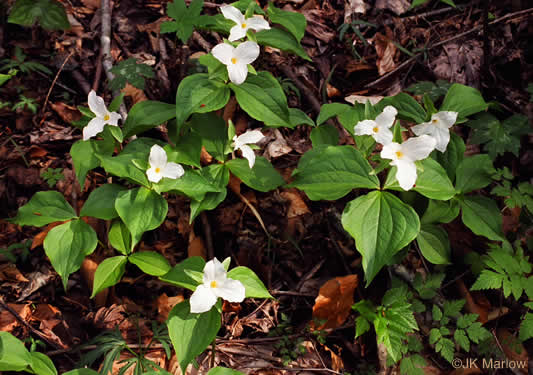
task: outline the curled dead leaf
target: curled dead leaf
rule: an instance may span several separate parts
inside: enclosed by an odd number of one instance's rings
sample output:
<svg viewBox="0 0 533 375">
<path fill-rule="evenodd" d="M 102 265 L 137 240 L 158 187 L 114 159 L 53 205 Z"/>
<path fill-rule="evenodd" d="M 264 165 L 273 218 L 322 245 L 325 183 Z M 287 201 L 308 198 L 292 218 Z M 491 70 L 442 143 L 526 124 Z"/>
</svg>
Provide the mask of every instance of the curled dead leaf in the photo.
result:
<svg viewBox="0 0 533 375">
<path fill-rule="evenodd" d="M 395 69 L 396 65 L 394 61 L 394 56 L 396 52 L 396 47 L 389 37 L 384 35 L 380 33 L 376 33 L 374 37 L 375 47 L 378 58 L 377 59 L 376 66 L 377 66 L 379 75 L 381 76 Z"/>
<path fill-rule="evenodd" d="M 327 321 L 316 329 L 335 328 L 341 326 L 348 316 L 354 303 L 353 296 L 354 291 L 358 284 L 358 275 L 350 275 L 342 277 L 337 277 L 328 281 L 320 288 L 318 297 L 315 299 L 315 303 L 313 307 L 313 318 L 317 320 L 324 320 Z"/>
<path fill-rule="evenodd" d="M 206 251 L 203 239 L 201 237 L 197 237 L 194 232 L 194 231 L 191 230 L 189 234 L 188 255 L 189 257 L 198 256 L 202 257 L 205 261 L 206 257 Z"/>
</svg>

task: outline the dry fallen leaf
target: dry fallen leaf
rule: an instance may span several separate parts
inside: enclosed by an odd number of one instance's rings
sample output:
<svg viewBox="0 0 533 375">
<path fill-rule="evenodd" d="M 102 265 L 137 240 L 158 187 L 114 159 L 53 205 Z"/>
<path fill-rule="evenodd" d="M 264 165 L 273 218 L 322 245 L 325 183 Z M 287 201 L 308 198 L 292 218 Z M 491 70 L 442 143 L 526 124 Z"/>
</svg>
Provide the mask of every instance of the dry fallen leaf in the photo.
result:
<svg viewBox="0 0 533 375">
<path fill-rule="evenodd" d="M 487 309 L 484 308 L 476 303 L 467 288 L 463 281 L 460 278 L 457 282 L 458 289 L 461 296 L 466 299 L 465 307 L 468 312 L 473 313 L 479 315 L 478 320 L 483 324 L 487 322 L 488 313 Z"/>
<path fill-rule="evenodd" d="M 183 295 L 181 295 L 170 297 L 167 296 L 166 293 L 162 293 L 154 302 L 154 304 L 158 311 L 158 315 L 157 320 L 162 323 L 166 321 L 169 313 L 175 305 L 182 302 L 184 299 Z"/>
<path fill-rule="evenodd" d="M 529 358 L 527 350 L 525 348 L 518 338 L 513 335 L 508 329 L 504 328 L 500 328 L 496 331 L 496 335 L 501 346 L 507 359 L 516 363 L 525 363 L 525 367 L 517 370 L 525 374 L 528 374 L 528 362 Z"/>
<path fill-rule="evenodd" d="M 367 100 L 368 101 L 373 105 L 377 104 L 382 98 L 383 100 L 383 96 L 372 96 L 354 95 L 350 95 L 346 97 L 345 96 L 345 101 L 350 102 L 348 103 L 355 104 L 355 102 L 357 102 L 362 104 L 366 104 Z"/>
<path fill-rule="evenodd" d="M 291 190 L 284 191 L 280 193 L 280 196 L 289 202 L 289 206 L 286 214 L 287 218 L 291 218 L 303 215 L 310 213 L 310 211 L 303 198 L 301 193 L 295 189 L 289 189 Z"/>
<path fill-rule="evenodd" d="M 374 37 L 375 47 L 378 58 L 376 64 L 380 76 L 385 74 L 395 69 L 396 67 L 394 60 L 394 56 L 396 52 L 396 46 L 392 42 L 390 38 L 380 33 L 376 33 Z M 390 30 L 387 30 L 387 34 L 389 34 Z"/>
<path fill-rule="evenodd" d="M 206 251 L 203 239 L 201 237 L 197 237 L 194 232 L 195 231 L 191 231 L 189 234 L 188 255 L 189 257 L 198 256 L 202 257 L 205 261 L 206 257 Z"/>
<path fill-rule="evenodd" d="M 77 108 L 73 106 L 68 105 L 62 102 L 52 103 L 51 101 L 50 105 L 53 110 L 59 115 L 64 122 L 69 124 L 75 121 L 79 121 L 82 116 L 81 112 Z"/>
<path fill-rule="evenodd" d="M 327 321 L 316 329 L 335 328 L 341 326 L 344 322 L 350 313 L 352 304 L 354 303 L 353 296 L 354 291 L 358 284 L 358 275 L 347 275 L 349 276 L 339 277 L 328 281 L 320 288 L 318 297 L 315 299 L 315 303 L 313 307 L 313 318 Z"/>
<path fill-rule="evenodd" d="M 45 238 L 48 234 L 51 229 L 55 227 L 64 223 L 66 222 L 64 221 L 62 222 L 54 222 L 47 225 L 46 228 L 35 236 L 32 242 L 31 249 L 32 250 L 39 246 L 43 244 Z"/>
<path fill-rule="evenodd" d="M 94 260 L 89 258 L 85 258 L 81 266 L 80 271 L 88 287 L 92 290 L 93 285 L 94 281 L 94 277 L 96 270 L 98 267 L 98 263 Z M 100 307 L 105 305 L 109 291 L 109 289 L 107 288 L 97 294 L 95 297 L 96 306 Z"/>
<path fill-rule="evenodd" d="M 411 4 L 411 2 L 407 0 L 376 0 L 375 7 L 375 8 L 380 9 L 388 9 L 395 13 L 396 15 L 400 15 L 404 13 L 410 8 Z"/>
<path fill-rule="evenodd" d="M 21 323 L 14 317 L 12 313 L 7 310 L 3 309 L 0 312 L 0 331 L 12 332 L 17 327 L 21 326 Z M 27 322 L 31 315 L 31 311 L 30 304 L 12 304 L 8 304 L 8 306 L 12 309 L 23 319 Z"/>
</svg>

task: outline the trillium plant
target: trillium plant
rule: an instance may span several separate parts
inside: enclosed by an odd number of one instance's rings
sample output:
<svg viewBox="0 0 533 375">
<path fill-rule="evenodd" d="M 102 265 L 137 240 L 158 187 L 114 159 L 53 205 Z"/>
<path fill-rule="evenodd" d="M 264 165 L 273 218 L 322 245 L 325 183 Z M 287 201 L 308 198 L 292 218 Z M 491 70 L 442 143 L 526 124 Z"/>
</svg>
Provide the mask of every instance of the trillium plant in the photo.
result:
<svg viewBox="0 0 533 375">
<path fill-rule="evenodd" d="M 182 0 L 176 0 L 168 4 L 169 16 L 180 17 L 176 9 L 199 16 L 184 25 L 175 21 L 165 24 L 161 32 L 173 32 L 185 42 L 194 29 L 215 31 L 229 38 L 198 59 L 203 71 L 185 77 L 178 85 L 175 104 L 148 100 L 133 105 L 121 125 L 118 110 L 124 96 L 118 96 L 109 105 L 92 90 L 88 97 L 88 107 L 78 107 L 84 116 L 73 124 L 81 129 L 80 140 L 74 143 L 70 151 L 77 180 L 84 188 L 87 175 L 96 168 L 111 181 L 89 192 L 79 210 L 68 203 L 61 193 L 54 191 L 37 192 L 10 220 L 20 225 L 41 227 L 62 222 L 49 230 L 42 246 L 66 290 L 69 277 L 98 246 L 108 243 L 116 253 L 101 262 L 95 273 L 92 296 L 120 282 L 129 263 L 159 280 L 190 291 L 190 298 L 174 307 L 167 321 L 170 336 L 182 370 L 213 342 L 221 325 L 222 301 L 246 304 L 246 298 L 272 298 L 264 284 L 253 271 L 245 267 L 229 269 L 230 261 L 189 257 L 174 265 L 156 250 L 140 251 L 138 246 L 145 232 L 157 229 L 165 221 L 168 211 L 167 197 L 173 195 L 186 196 L 190 208 L 188 219 L 191 224 L 200 213 L 214 209 L 227 198 L 230 175 L 257 192 L 267 192 L 282 188 L 297 188 L 311 200 L 337 200 L 351 194 L 341 218 L 343 227 L 354 238 L 354 246 L 361 255 L 367 286 L 384 267 L 416 243 L 425 258 L 433 264 L 450 264 L 450 246 L 446 231 L 439 224 L 452 221 L 461 214 L 461 220 L 472 232 L 493 241 L 506 241 L 501 229 L 501 214 L 494 200 L 470 194 L 491 184 L 492 162 L 486 155 L 464 157 L 465 143 L 454 131 L 477 113 L 487 111 L 488 105 L 477 90 L 460 84 L 452 84 L 444 98 L 435 104 L 427 95 L 422 98 L 423 105 L 406 93 L 384 98 L 377 103 L 324 103 L 315 119 L 297 108 L 289 107 L 286 95 L 278 80 L 269 72 L 262 70 L 261 46 L 269 46 L 284 58 L 311 60 L 300 44 L 306 25 L 305 17 L 298 13 L 287 12 L 270 5 L 264 10 L 251 0 L 220 6 L 215 15 L 199 17 L 203 4 L 202 0 L 193 0 L 188 8 Z M 309 132 L 313 148 L 303 154 L 291 176 L 284 179 L 269 159 L 262 155 L 255 144 L 268 142 L 270 129 L 298 127 Z M 232 121 L 220 115 L 232 97 L 248 118 L 248 129 L 237 133 Z M 83 220 L 83 216 L 108 221 L 108 238 L 102 238 Z M 148 131 L 162 125 L 168 130 L 158 139 L 148 137 Z M 339 146 L 339 127 L 354 138 Z M 212 157 L 200 160 L 202 152 Z M 182 332 L 196 332 L 193 337 Z"/>
</svg>

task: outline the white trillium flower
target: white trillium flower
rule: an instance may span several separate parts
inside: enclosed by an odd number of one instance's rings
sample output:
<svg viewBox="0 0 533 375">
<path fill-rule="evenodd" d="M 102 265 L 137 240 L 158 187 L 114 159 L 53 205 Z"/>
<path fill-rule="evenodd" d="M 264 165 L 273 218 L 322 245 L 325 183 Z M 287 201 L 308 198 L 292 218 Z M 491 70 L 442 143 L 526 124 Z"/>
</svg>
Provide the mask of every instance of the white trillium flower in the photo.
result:
<svg viewBox="0 0 533 375">
<path fill-rule="evenodd" d="M 237 24 L 231 28 L 230 33 L 228 40 L 231 41 L 235 41 L 245 37 L 248 30 L 251 29 L 258 31 L 270 29 L 269 23 L 263 18 L 259 16 L 254 16 L 250 18 L 246 18 L 238 9 L 230 5 L 225 5 L 220 8 L 222 13 L 225 18 L 231 20 Z"/>
<path fill-rule="evenodd" d="M 422 160 L 428 157 L 435 147 L 437 142 L 433 137 L 426 135 L 411 138 L 401 144 L 394 142 L 384 145 L 380 155 L 385 159 L 393 159 L 390 164 L 397 167 L 396 179 L 398 180 L 400 187 L 405 190 L 410 190 L 415 184 L 417 177 L 417 169 L 414 161 Z"/>
<path fill-rule="evenodd" d="M 416 125 L 412 127 L 413 133 L 419 136 L 426 134 L 435 138 L 437 142 L 436 149 L 444 153 L 450 140 L 450 132 L 449 130 L 457 120 L 458 112 L 448 111 L 442 111 L 432 115 L 431 121 Z"/>
<path fill-rule="evenodd" d="M 389 144 L 393 139 L 393 133 L 389 128 L 394 124 L 397 111 L 393 106 L 388 106 L 384 108 L 383 112 L 378 115 L 375 120 L 366 120 L 360 121 L 355 125 L 354 130 L 355 135 L 370 135 L 378 142 L 384 145 Z"/>
<path fill-rule="evenodd" d="M 251 41 L 247 41 L 240 44 L 235 48 L 227 43 L 220 43 L 211 50 L 212 55 L 218 60 L 227 66 L 229 78 L 233 83 L 238 85 L 244 82 L 248 73 L 247 65 L 256 60 L 259 55 L 260 51 L 259 45 L 256 43 Z"/>
<path fill-rule="evenodd" d="M 91 119 L 88 125 L 83 128 L 83 141 L 87 140 L 93 137 L 102 131 L 103 131 L 105 125 L 118 126 L 118 120 L 121 119 L 121 115 L 116 112 L 109 112 L 102 97 L 97 96 L 94 90 L 91 90 L 88 96 L 88 104 L 89 108 L 96 116 L 95 118 Z"/>
<path fill-rule="evenodd" d="M 182 166 L 176 163 L 172 162 L 167 162 L 167 155 L 164 149 L 158 145 L 153 145 L 150 151 L 149 160 L 150 168 L 146 172 L 149 181 L 156 183 L 158 183 L 163 177 L 168 178 L 175 179 L 179 178 L 183 176 L 185 172 Z"/>
<path fill-rule="evenodd" d="M 190 313 L 201 313 L 209 311 L 216 303 L 219 297 L 223 298 L 229 302 L 242 302 L 245 297 L 245 287 L 240 281 L 227 278 L 227 273 L 222 263 L 215 258 L 205 264 L 203 272 L 203 284 L 198 285 L 190 299 Z"/>
<path fill-rule="evenodd" d="M 243 157 L 247 159 L 249 163 L 249 167 L 252 168 L 255 163 L 255 154 L 252 148 L 247 144 L 254 144 L 258 142 L 264 138 L 264 135 L 258 130 L 249 130 L 239 136 L 234 135 L 233 139 L 234 143 L 234 151 L 241 150 Z"/>
</svg>

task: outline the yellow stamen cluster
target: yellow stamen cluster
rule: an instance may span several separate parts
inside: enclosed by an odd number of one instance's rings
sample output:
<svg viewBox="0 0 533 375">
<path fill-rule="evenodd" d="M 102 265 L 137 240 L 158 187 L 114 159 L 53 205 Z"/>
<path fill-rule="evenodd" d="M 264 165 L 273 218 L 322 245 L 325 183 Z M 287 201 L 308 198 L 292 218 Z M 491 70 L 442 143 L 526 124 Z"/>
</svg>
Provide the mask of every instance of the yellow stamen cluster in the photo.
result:
<svg viewBox="0 0 533 375">
<path fill-rule="evenodd" d="M 244 30 L 247 26 L 247 24 L 246 23 L 242 23 L 241 26 Z"/>
<path fill-rule="evenodd" d="M 107 113 L 104 117 L 104 120 L 107 121 L 110 119 L 109 113 L 108 115 Z"/>
<path fill-rule="evenodd" d="M 231 61 L 234 65 L 235 64 L 237 63 L 237 60 L 234 56 L 232 59 L 231 57 Z"/>
<path fill-rule="evenodd" d="M 400 151 L 398 151 L 395 153 L 398 158 L 402 158 L 403 157 L 403 153 Z"/>
<path fill-rule="evenodd" d="M 216 288 L 217 287 L 217 283 L 216 281 L 212 281 L 210 284 L 211 289 L 212 288 Z"/>
<path fill-rule="evenodd" d="M 155 167 L 155 172 L 158 173 L 162 172 L 161 171 L 161 170 L 158 166 L 156 169 Z"/>
<path fill-rule="evenodd" d="M 378 133 L 379 132 L 379 128 L 377 127 L 375 127 L 372 129 L 374 133 Z"/>
</svg>

